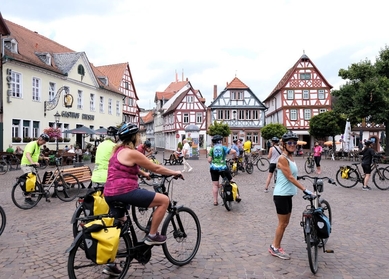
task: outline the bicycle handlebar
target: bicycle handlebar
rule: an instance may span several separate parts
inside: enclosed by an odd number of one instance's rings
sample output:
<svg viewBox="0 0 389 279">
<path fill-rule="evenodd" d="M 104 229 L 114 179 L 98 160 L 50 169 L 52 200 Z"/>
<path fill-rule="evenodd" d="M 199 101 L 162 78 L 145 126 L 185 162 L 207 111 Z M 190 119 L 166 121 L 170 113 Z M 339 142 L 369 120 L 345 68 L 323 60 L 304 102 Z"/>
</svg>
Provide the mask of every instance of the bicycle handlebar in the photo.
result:
<svg viewBox="0 0 389 279">
<path fill-rule="evenodd" d="M 184 180 L 184 178 L 182 174 L 176 175 L 177 176 L 171 175 L 165 175 L 153 173 L 149 173 L 151 174 L 149 175 L 151 179 L 156 178 L 168 178 L 173 176 L 174 179 L 182 178 L 180 179 Z M 139 176 L 140 178 L 144 178 L 144 176 Z"/>
<path fill-rule="evenodd" d="M 297 176 L 297 180 L 305 180 L 307 178 L 314 180 L 314 181 L 317 180 L 322 179 L 320 180 L 328 179 L 328 183 L 335 185 L 336 185 L 335 181 L 332 178 L 328 177 L 314 177 L 307 175 L 303 175 L 301 176 Z"/>
</svg>

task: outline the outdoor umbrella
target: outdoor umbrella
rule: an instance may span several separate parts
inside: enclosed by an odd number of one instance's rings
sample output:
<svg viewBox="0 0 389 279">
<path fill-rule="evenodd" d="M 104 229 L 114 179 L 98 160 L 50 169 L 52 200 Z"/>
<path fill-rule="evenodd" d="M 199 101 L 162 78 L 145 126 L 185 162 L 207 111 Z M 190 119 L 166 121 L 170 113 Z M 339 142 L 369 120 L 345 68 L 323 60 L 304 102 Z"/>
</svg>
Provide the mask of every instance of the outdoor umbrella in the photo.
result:
<svg viewBox="0 0 389 279">
<path fill-rule="evenodd" d="M 333 143 L 333 141 L 328 141 L 324 142 L 324 145 L 332 145 Z M 340 142 L 338 141 L 336 141 L 335 144 L 340 144 Z"/>
<path fill-rule="evenodd" d="M 81 126 L 81 127 L 69 130 L 64 131 L 64 133 L 79 134 L 96 134 L 95 131 L 85 126 Z"/>
<path fill-rule="evenodd" d="M 307 142 L 299 140 L 297 141 L 297 145 L 306 145 L 307 143 Z"/>
<path fill-rule="evenodd" d="M 346 122 L 344 135 L 344 139 L 345 143 L 343 147 L 344 151 L 347 152 L 352 151 L 354 147 L 354 146 L 351 133 L 351 125 L 349 121 L 347 120 Z"/>
<path fill-rule="evenodd" d="M 105 128 L 100 128 L 96 130 L 95 129 L 95 134 L 100 135 L 106 135 L 107 133 L 107 129 Z"/>
</svg>

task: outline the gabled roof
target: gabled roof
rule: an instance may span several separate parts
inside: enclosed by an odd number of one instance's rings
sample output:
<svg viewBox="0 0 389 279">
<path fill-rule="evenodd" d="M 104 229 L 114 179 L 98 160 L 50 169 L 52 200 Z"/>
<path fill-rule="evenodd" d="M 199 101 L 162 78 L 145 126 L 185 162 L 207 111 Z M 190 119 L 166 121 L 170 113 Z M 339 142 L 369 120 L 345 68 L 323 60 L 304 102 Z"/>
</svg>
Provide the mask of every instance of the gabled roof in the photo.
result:
<svg viewBox="0 0 389 279">
<path fill-rule="evenodd" d="M 172 103 L 164 113 L 165 115 L 173 111 L 175 111 L 177 107 L 182 101 L 189 92 L 192 91 L 196 99 L 197 97 L 198 99 L 197 93 L 196 95 L 196 90 L 191 87 L 186 90 L 180 93 L 175 99 Z M 199 103 L 204 107 L 205 110 L 205 106 L 203 102 L 199 99 Z"/>
<path fill-rule="evenodd" d="M 119 89 L 128 63 L 121 63 L 117 64 L 99 66 L 96 66 L 101 72 L 107 76 L 112 84 L 118 89 Z"/>
<path fill-rule="evenodd" d="M 155 99 L 155 101 L 160 100 L 170 100 L 172 96 L 174 96 L 175 93 L 171 92 L 156 92 Z"/>
<path fill-rule="evenodd" d="M 155 98 L 154 100 L 155 102 L 159 100 L 169 100 L 178 92 L 185 86 L 189 83 L 190 85 L 190 82 L 188 81 L 174 81 L 176 82 L 171 82 L 165 90 L 161 92 L 156 92 Z"/>
<path fill-rule="evenodd" d="M 249 87 L 242 82 L 239 78 L 235 77 L 226 87 L 226 89 L 249 89 Z"/>
<path fill-rule="evenodd" d="M 154 121 L 153 111 L 149 111 L 145 116 L 141 117 L 142 120 L 144 124 L 146 124 L 150 123 Z"/>
<path fill-rule="evenodd" d="M 1 12 L 0 13 L 0 36 L 6 36 L 10 34 L 10 29 L 9 31 L 8 27 L 3 18 Z"/>
<path fill-rule="evenodd" d="M 298 66 L 302 61 L 306 61 L 308 60 L 310 64 L 314 67 L 317 73 L 320 77 L 328 86 L 328 87 L 332 88 L 332 85 L 330 85 L 318 69 L 305 53 L 297 60 L 297 61 L 293 66 L 293 67 L 288 70 L 270 94 L 264 101 L 265 101 L 270 98 L 274 95 L 286 85 L 289 81 L 298 67 Z"/>
</svg>

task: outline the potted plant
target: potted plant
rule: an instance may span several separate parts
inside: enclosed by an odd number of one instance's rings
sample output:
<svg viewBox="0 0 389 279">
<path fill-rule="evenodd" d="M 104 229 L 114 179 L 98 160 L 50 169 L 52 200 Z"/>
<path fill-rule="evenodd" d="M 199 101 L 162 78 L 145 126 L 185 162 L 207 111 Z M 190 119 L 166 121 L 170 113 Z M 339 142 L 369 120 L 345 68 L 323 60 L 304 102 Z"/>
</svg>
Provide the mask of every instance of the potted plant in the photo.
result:
<svg viewBox="0 0 389 279">
<path fill-rule="evenodd" d="M 70 138 L 64 138 L 64 142 L 70 142 Z"/>
<path fill-rule="evenodd" d="M 21 142 L 21 138 L 19 137 L 13 137 L 12 140 L 12 142 Z"/>
<path fill-rule="evenodd" d="M 54 137 L 50 137 L 49 140 L 49 142 L 55 142 L 55 138 Z"/>
<path fill-rule="evenodd" d="M 31 142 L 32 138 L 31 140 L 31 137 L 24 137 L 23 140 L 23 142 L 28 143 L 26 142 Z"/>
<path fill-rule="evenodd" d="M 63 142 L 63 138 L 62 137 L 58 137 L 57 140 L 57 142 Z"/>
</svg>

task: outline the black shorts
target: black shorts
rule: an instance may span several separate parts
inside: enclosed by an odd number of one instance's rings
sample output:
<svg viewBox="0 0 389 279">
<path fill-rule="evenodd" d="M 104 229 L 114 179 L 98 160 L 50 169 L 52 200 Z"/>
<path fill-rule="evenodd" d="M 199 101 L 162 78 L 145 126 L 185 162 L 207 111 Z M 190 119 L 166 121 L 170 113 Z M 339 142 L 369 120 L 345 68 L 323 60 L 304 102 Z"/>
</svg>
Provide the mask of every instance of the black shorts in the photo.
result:
<svg viewBox="0 0 389 279">
<path fill-rule="evenodd" d="M 363 164 L 361 165 L 363 170 L 364 174 L 371 174 L 371 165 L 369 164 L 367 165 Z"/>
<path fill-rule="evenodd" d="M 218 181 L 219 181 L 219 177 L 221 176 L 222 178 L 225 177 L 231 181 L 232 179 L 231 172 L 230 174 L 229 170 L 223 171 L 210 170 L 211 176 L 211 178 L 213 182 Z"/>
<path fill-rule="evenodd" d="M 274 173 L 274 172 L 276 168 L 277 164 L 273 163 L 271 163 L 269 167 L 269 173 Z"/>
<path fill-rule="evenodd" d="M 292 197 L 294 196 L 273 196 L 273 200 L 276 207 L 277 214 L 284 215 L 286 215 L 292 212 Z"/>
</svg>

